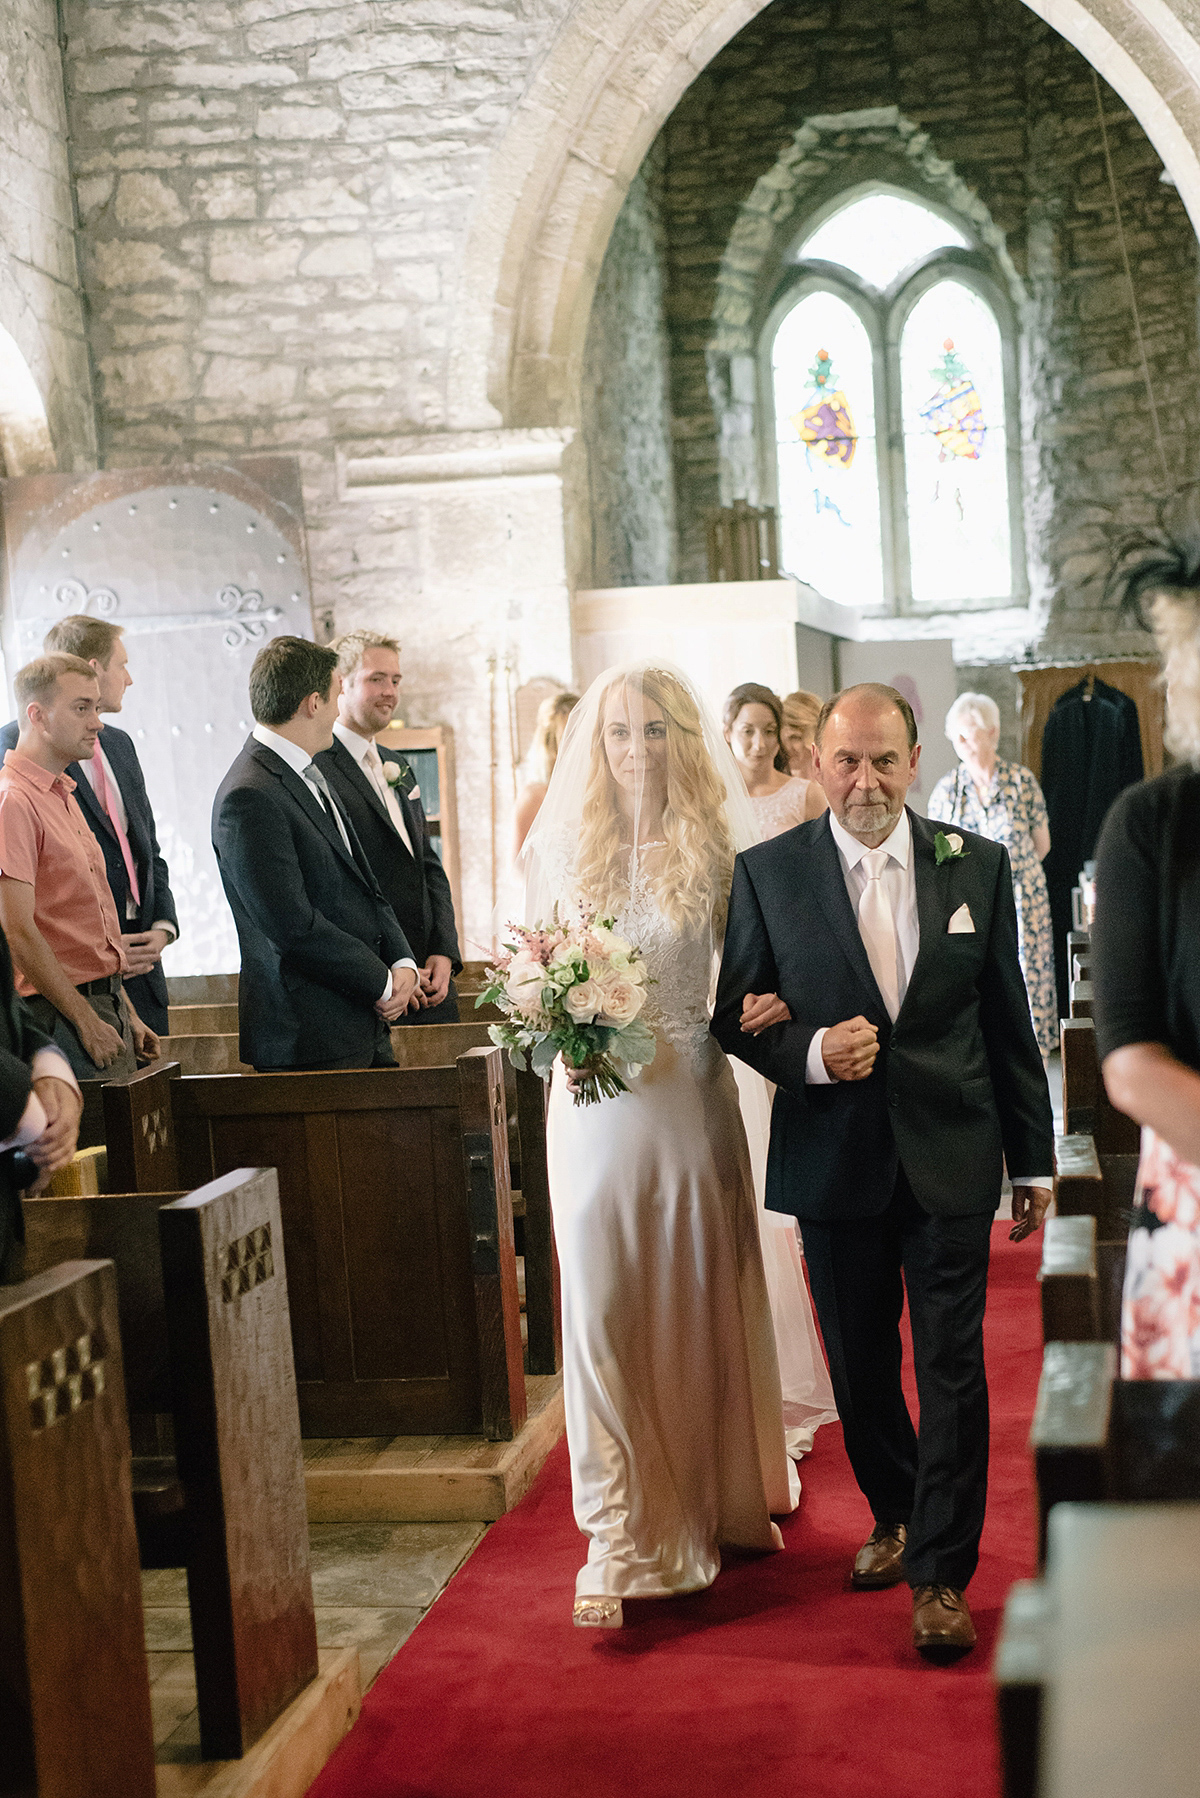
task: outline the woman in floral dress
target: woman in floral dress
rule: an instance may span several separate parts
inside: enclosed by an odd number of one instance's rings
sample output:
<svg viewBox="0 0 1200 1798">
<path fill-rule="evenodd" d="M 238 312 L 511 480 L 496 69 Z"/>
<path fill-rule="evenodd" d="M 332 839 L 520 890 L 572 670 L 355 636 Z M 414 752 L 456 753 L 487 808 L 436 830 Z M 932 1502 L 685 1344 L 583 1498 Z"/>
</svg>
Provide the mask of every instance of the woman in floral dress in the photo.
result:
<svg viewBox="0 0 1200 1798">
<path fill-rule="evenodd" d="M 1096 915 L 1091 936 L 1097 1042 L 1105 1085 L 1112 1103 L 1143 1126 L 1135 1206 L 1128 1246 L 1122 1318 L 1122 1376 L 1127 1379 L 1200 1379 L 1200 541 L 1142 547 L 1119 571 L 1127 602 L 1145 595 L 1165 666 L 1169 744 L 1180 759 L 1168 772 L 1125 789 L 1108 813 L 1097 846 Z"/>
<path fill-rule="evenodd" d="M 1019 950 L 1035 1032 L 1044 1058 L 1058 1046 L 1058 1013 L 1049 898 L 1042 863 L 1051 846 L 1046 809 L 1040 786 L 1030 769 L 997 757 L 1000 720 L 996 703 L 984 694 L 965 693 L 956 700 L 947 715 L 945 732 L 960 757 L 960 768 L 944 776 L 934 788 L 928 807 L 928 817 L 972 831 L 1008 847 L 1017 909 Z"/>
</svg>

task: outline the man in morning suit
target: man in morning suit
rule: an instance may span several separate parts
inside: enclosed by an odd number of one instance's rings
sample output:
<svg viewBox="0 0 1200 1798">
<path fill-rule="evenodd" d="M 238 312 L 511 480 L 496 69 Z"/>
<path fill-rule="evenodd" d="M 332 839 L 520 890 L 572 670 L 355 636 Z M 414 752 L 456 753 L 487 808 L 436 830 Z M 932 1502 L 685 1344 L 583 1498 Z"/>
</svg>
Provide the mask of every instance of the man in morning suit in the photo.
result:
<svg viewBox="0 0 1200 1798">
<path fill-rule="evenodd" d="M 405 936 L 379 888 L 354 831 L 313 758 L 331 742 L 340 688 L 334 651 L 285 635 L 263 646 L 252 665 L 248 689 L 256 727 L 219 788 L 213 810 L 212 839 L 223 883 L 242 947 L 239 992 L 240 1054 L 257 1071 L 394 1066 L 387 1029 L 415 997 L 419 976 Z"/>
<path fill-rule="evenodd" d="M 402 1022 L 457 1023 L 460 1014 L 451 976 L 461 970 L 451 887 L 428 833 L 419 792 L 404 756 L 376 743 L 376 733 L 384 729 L 396 709 L 401 681 L 399 644 L 392 638 L 366 630 L 347 634 L 335 644 L 342 687 L 333 745 L 317 759 L 353 824 L 381 888 L 401 924 L 420 970 L 419 1010 L 407 1012 Z"/>
<path fill-rule="evenodd" d="M 178 937 L 178 923 L 167 867 L 159 848 L 154 818 L 136 748 L 130 735 L 107 723 L 92 758 L 67 768 L 83 813 L 103 852 L 108 880 L 120 920 L 127 967 L 123 986 L 142 1022 L 159 1036 L 169 1033 L 167 986 L 160 959 L 164 949 Z M 44 653 L 71 655 L 91 664 L 99 684 L 101 713 L 120 713 L 125 693 L 132 683 L 120 626 L 88 615 L 71 615 L 55 624 L 44 639 Z M 17 745 L 18 720 L 0 730 L 0 755 Z"/>
<path fill-rule="evenodd" d="M 1014 1240 L 1038 1228 L 1052 1195 L 1053 1131 L 1050 1100 L 1017 954 L 1016 916 L 1007 850 L 966 831 L 949 837 L 903 804 L 921 754 L 912 710 L 889 686 L 852 687 L 824 706 L 812 758 L 830 810 L 737 858 L 713 1030 L 721 1043 L 776 1084 L 767 1175 L 767 1205 L 798 1217 L 849 1459 L 876 1523 L 850 1577 L 860 1590 L 909 1582 L 913 1590 L 913 1646 L 935 1658 L 967 1651 L 976 1639 L 964 1591 L 975 1569 L 986 1504 L 988 1413 L 983 1328 L 991 1229 L 1006 1159 L 1013 1183 Z M 902 1395 L 899 1321 L 907 1290 L 920 1409 L 918 1436 Z"/>
</svg>

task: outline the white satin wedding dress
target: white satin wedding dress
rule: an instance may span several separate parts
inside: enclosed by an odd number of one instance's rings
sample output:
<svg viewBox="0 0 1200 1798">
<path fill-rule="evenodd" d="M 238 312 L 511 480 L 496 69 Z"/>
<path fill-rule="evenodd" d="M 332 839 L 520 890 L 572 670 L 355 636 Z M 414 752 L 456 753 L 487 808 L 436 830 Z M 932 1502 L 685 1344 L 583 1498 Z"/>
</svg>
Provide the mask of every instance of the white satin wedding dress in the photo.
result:
<svg viewBox="0 0 1200 1798">
<path fill-rule="evenodd" d="M 779 1378 L 748 1149 L 730 1064 L 707 1030 L 712 933 L 679 934 L 662 914 L 649 888 L 639 881 L 616 927 L 643 950 L 654 985 L 644 1014 L 659 1039 L 656 1059 L 630 1082 L 631 1091 L 590 1107 L 576 1107 L 557 1068 L 549 1106 L 549 1172 L 556 1238 L 562 1273 L 564 1388 L 576 1522 L 589 1541 L 588 1560 L 578 1577 L 577 1596 L 650 1597 L 682 1593 L 709 1586 L 719 1570 L 721 1544 L 764 1551 L 783 1544 L 770 1515 L 795 1509 L 800 1484 L 785 1451 Z"/>
</svg>

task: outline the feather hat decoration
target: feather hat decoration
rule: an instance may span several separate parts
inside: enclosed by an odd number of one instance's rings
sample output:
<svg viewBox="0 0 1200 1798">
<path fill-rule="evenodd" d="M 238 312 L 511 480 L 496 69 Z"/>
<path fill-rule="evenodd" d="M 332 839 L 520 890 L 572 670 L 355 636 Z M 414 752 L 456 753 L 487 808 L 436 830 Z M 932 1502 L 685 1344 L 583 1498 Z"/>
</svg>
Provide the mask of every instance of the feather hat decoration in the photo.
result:
<svg viewBox="0 0 1200 1798">
<path fill-rule="evenodd" d="M 1105 587 L 1105 600 L 1117 605 L 1118 621 L 1149 629 L 1141 603 L 1146 595 L 1165 591 L 1194 593 L 1200 603 L 1200 523 L 1195 514 L 1194 496 L 1188 519 L 1172 524 L 1168 516 L 1173 507 L 1178 508 L 1183 489 L 1158 503 L 1155 526 L 1134 531 L 1119 544 Z"/>
</svg>

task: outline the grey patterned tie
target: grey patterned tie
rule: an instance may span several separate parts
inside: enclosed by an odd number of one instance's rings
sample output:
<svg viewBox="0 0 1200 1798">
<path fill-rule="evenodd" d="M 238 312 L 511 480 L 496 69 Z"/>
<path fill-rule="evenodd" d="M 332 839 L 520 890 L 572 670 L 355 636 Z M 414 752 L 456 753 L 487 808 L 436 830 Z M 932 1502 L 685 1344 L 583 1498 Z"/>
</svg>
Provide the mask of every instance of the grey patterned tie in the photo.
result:
<svg viewBox="0 0 1200 1798">
<path fill-rule="evenodd" d="M 315 794 L 323 809 L 333 817 L 347 853 L 354 857 L 347 829 L 339 808 L 334 800 L 324 774 L 311 760 L 303 772 L 303 777 Z"/>
</svg>

